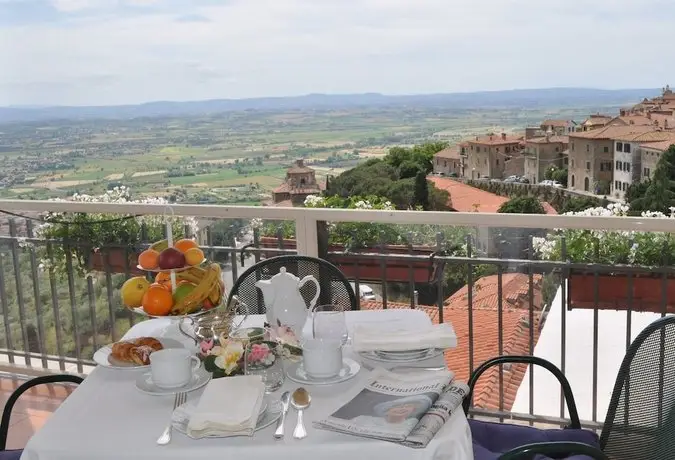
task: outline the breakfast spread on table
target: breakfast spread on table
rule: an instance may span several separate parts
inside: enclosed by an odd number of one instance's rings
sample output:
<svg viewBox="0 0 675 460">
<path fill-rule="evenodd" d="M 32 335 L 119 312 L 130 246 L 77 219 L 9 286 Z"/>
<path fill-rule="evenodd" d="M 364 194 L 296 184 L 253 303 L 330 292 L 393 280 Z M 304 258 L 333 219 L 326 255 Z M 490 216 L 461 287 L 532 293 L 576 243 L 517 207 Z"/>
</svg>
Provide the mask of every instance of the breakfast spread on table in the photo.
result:
<svg viewBox="0 0 675 460">
<path fill-rule="evenodd" d="M 142 337 L 140 338 L 117 342 L 112 345 L 109 359 L 117 362 L 135 364 L 141 366 L 145 366 L 150 364 L 150 356 L 153 352 L 161 350 L 164 348 L 160 341 L 151 337 Z"/>
</svg>

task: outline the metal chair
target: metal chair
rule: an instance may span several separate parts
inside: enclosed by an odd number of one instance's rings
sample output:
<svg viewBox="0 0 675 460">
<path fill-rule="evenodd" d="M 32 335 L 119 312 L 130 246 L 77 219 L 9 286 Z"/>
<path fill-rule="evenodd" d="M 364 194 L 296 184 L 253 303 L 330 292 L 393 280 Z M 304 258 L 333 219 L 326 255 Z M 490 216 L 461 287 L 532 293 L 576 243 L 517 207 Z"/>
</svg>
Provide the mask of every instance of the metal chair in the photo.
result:
<svg viewBox="0 0 675 460">
<path fill-rule="evenodd" d="M 505 356 L 492 359 L 479 366 L 472 374 L 469 382 L 470 392 L 463 403 L 464 410 L 468 415 L 473 389 L 481 374 L 493 366 L 505 363 L 524 363 L 544 367 L 555 375 L 561 383 L 570 416 L 571 424 L 562 430 L 541 430 L 527 426 L 518 426 L 473 420 L 469 421 L 474 437 L 474 452 L 476 460 L 490 459 L 509 460 L 560 458 L 614 460 L 675 460 L 675 316 L 666 316 L 647 326 L 634 340 L 627 351 L 619 370 L 600 437 L 593 432 L 581 429 L 577 410 L 569 383 L 560 370 L 553 364 L 543 359 L 530 356 Z"/>
<path fill-rule="evenodd" d="M 334 305 L 336 309 L 346 311 L 359 309 L 356 296 L 352 287 L 348 280 L 338 268 L 326 260 L 306 256 L 292 255 L 284 255 L 263 260 L 247 269 L 235 282 L 228 296 L 227 305 L 236 300 L 239 304 L 239 312 L 249 314 L 264 314 L 266 311 L 261 292 L 254 284 L 259 280 L 269 279 L 280 271 L 280 267 L 285 267 L 287 271 L 301 278 L 308 275 L 315 276 L 321 288 L 317 305 Z M 300 290 L 303 298 L 309 307 L 309 303 L 316 293 L 316 289 L 313 283 L 307 283 Z"/>
<path fill-rule="evenodd" d="M 7 440 L 9 431 L 11 414 L 15 404 L 21 395 L 32 387 L 43 384 L 62 383 L 67 382 L 79 384 L 84 380 L 80 377 L 66 374 L 61 375 L 49 375 L 36 377 L 23 383 L 12 393 L 5 404 L 2 415 L 2 419 L 0 423 L 0 460 L 18 460 L 21 456 L 23 449 L 13 450 L 6 450 Z"/>
</svg>

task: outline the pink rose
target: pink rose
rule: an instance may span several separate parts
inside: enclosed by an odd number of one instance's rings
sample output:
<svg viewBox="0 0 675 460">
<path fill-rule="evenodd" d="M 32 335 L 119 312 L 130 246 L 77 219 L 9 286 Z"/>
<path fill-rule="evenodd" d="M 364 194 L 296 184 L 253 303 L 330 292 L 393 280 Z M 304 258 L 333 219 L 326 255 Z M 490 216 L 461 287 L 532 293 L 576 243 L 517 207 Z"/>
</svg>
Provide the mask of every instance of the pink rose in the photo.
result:
<svg viewBox="0 0 675 460">
<path fill-rule="evenodd" d="M 213 339 L 209 339 L 209 340 L 202 341 L 200 344 L 200 350 L 202 355 L 208 355 L 208 352 L 213 348 L 215 343 Z"/>
</svg>

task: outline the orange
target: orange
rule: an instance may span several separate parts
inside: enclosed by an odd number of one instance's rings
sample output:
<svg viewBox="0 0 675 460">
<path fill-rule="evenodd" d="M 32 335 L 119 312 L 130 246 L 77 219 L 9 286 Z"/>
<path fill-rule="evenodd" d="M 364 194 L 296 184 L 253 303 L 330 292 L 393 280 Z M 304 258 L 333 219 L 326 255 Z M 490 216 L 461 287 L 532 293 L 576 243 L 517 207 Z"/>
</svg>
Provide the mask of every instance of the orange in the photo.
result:
<svg viewBox="0 0 675 460">
<path fill-rule="evenodd" d="M 185 260 L 188 265 L 197 265 L 201 264 L 204 259 L 204 254 L 202 250 L 198 248 L 189 248 L 185 253 Z"/>
<path fill-rule="evenodd" d="M 144 269 L 152 270 L 158 267 L 159 261 L 159 253 L 153 249 L 149 249 L 144 251 L 139 255 L 138 260 L 139 265 Z"/>
<path fill-rule="evenodd" d="M 162 284 L 166 283 L 170 283 L 171 278 L 170 276 L 170 272 L 160 272 L 156 275 L 155 279 L 155 283 Z"/>
<path fill-rule="evenodd" d="M 172 285 L 169 279 L 168 281 L 164 281 L 161 283 L 155 283 L 151 284 L 151 286 L 160 287 L 169 291 L 173 290 L 172 289 Z"/>
<path fill-rule="evenodd" d="M 194 240 L 190 239 L 183 239 L 176 241 L 174 244 L 175 249 L 176 249 L 184 253 L 185 253 L 190 249 L 199 247 L 197 243 Z"/>
<path fill-rule="evenodd" d="M 149 315 L 158 316 L 165 316 L 169 314 L 174 303 L 173 300 L 172 293 L 164 287 L 157 285 L 151 285 L 143 296 L 142 303 L 143 310 Z"/>
</svg>

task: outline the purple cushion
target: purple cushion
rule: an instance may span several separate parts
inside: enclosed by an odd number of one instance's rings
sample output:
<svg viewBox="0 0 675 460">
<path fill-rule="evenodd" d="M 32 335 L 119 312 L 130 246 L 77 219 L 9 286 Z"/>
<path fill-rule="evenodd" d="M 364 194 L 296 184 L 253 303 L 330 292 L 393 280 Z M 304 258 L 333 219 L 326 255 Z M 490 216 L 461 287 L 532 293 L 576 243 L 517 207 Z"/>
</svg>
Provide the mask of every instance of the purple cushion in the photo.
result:
<svg viewBox="0 0 675 460">
<path fill-rule="evenodd" d="M 543 430 L 527 426 L 493 423 L 470 419 L 469 423 L 472 434 L 475 460 L 496 460 L 502 454 L 510 450 L 530 443 L 563 441 L 584 443 L 599 448 L 599 437 L 591 431 L 576 429 L 553 429 Z M 592 460 L 589 456 L 575 455 L 567 458 L 571 460 Z M 537 455 L 534 460 L 545 460 L 550 458 L 542 455 Z"/>
<path fill-rule="evenodd" d="M 16 450 L 10 450 L 0 451 L 0 460 L 19 460 L 23 451 L 23 449 L 18 449 Z"/>
</svg>

